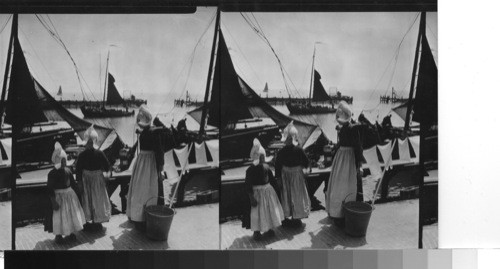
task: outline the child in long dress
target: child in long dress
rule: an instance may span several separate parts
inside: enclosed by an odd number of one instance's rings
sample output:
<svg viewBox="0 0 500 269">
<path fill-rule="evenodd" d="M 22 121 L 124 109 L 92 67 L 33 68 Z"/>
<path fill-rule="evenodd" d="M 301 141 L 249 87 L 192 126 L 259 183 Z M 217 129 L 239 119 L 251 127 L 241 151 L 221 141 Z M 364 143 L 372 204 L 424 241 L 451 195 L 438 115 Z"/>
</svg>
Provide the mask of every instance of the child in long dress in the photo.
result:
<svg viewBox="0 0 500 269">
<path fill-rule="evenodd" d="M 56 235 L 55 239 L 57 243 L 62 242 L 63 236 L 67 236 L 71 240 L 77 239 L 74 233 L 83 229 L 83 225 L 85 221 L 85 216 L 77 196 L 73 188 L 76 188 L 76 183 L 70 169 L 66 167 L 66 154 L 59 143 L 56 142 L 55 149 L 52 155 L 52 161 L 56 166 L 49 172 L 48 177 L 47 186 L 52 206 L 52 222 L 51 227 L 45 227 L 46 230 Z M 51 222 L 46 220 L 46 224 Z"/>
<path fill-rule="evenodd" d="M 86 146 L 84 151 L 79 154 L 76 166 L 76 172 L 77 180 L 82 186 L 82 203 L 86 219 L 87 227 L 91 230 L 99 230 L 103 229 L 102 223 L 110 221 L 111 215 L 111 205 L 106 187 L 106 180 L 104 176 L 104 172 L 109 172 L 110 168 L 109 162 L 105 154 L 97 148 L 98 135 L 92 125 L 85 133 Z"/>
<path fill-rule="evenodd" d="M 265 151 L 259 144 L 253 146 L 251 155 L 254 162 L 246 171 L 246 177 L 245 181 L 246 189 L 250 199 L 251 208 L 250 213 L 250 229 L 254 232 L 253 237 L 258 240 L 262 236 L 261 232 L 266 234 L 273 237 L 274 233 L 273 228 L 279 227 L 284 219 L 284 213 L 276 193 L 273 187 L 275 179 L 270 167 L 265 162 L 266 158 Z"/>
<path fill-rule="evenodd" d="M 308 217 L 311 209 L 311 204 L 307 189 L 305 175 L 303 169 L 309 167 L 309 161 L 303 149 L 298 144 L 298 131 L 291 122 L 287 128 L 288 130 L 284 134 L 285 146 L 278 152 L 275 164 L 276 170 L 276 176 L 281 182 L 282 187 L 281 194 L 281 202 L 286 219 L 283 224 L 286 226 L 300 227 L 304 223 L 300 220 Z"/>
</svg>

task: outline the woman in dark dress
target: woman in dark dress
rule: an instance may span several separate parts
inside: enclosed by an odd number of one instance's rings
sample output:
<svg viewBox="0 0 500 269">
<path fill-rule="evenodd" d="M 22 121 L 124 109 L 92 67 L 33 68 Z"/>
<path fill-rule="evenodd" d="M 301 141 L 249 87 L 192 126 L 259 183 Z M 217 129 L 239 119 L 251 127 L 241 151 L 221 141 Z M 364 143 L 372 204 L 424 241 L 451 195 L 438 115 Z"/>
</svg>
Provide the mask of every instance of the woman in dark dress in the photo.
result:
<svg viewBox="0 0 500 269">
<path fill-rule="evenodd" d="M 98 135 L 92 126 L 85 132 L 85 138 L 87 141 L 85 150 L 79 154 L 76 166 L 76 172 L 77 180 L 82 187 L 82 203 L 87 223 L 93 222 L 88 227 L 92 229 L 102 229 L 102 223 L 110 221 L 111 213 L 111 206 L 106 187 L 106 180 L 104 176 L 104 172 L 109 172 L 110 166 L 108 159 L 102 151 L 97 148 L 97 143 Z"/>
<path fill-rule="evenodd" d="M 245 181 L 246 191 L 249 197 L 251 208 L 249 214 L 249 222 L 246 227 L 251 229 L 254 233 L 253 235 L 256 240 L 260 239 L 262 232 L 270 236 L 274 235 L 273 227 L 279 227 L 284 219 L 284 213 L 273 185 L 275 185 L 275 179 L 271 169 L 265 162 L 266 160 L 265 151 L 258 141 L 254 141 L 254 146 L 251 151 L 251 157 L 253 161 L 252 165 L 246 170 L 246 176 Z"/>
<path fill-rule="evenodd" d="M 139 152 L 137 156 L 132 169 L 132 173 L 127 201 L 127 215 L 131 221 L 136 222 L 136 228 L 143 231 L 145 227 L 144 207 L 147 201 L 149 205 L 154 203 L 152 198 L 160 196 L 162 188 L 162 183 L 161 172 L 163 168 L 164 161 L 164 157 L 161 145 L 160 137 L 155 131 L 151 129 L 152 118 L 151 114 L 143 104 L 139 110 L 137 117 L 137 123 L 142 130 L 139 136 L 138 143 Z"/>
<path fill-rule="evenodd" d="M 66 154 L 59 143 L 56 142 L 54 151 L 52 155 L 52 162 L 56 165 L 48 174 L 47 186 L 52 208 L 52 213 L 44 223 L 46 231 L 54 233 L 56 235 L 55 239 L 58 244 L 63 240 L 62 236 L 68 236 L 68 238 L 73 240 L 77 238 L 74 233 L 82 230 L 85 218 L 82 207 L 74 190 L 76 187 L 76 183 L 70 169 L 66 167 Z"/>
<path fill-rule="evenodd" d="M 352 110 L 346 102 L 342 101 L 339 105 L 336 116 L 338 122 L 341 126 L 338 135 L 338 148 L 333 161 L 332 168 L 326 193 L 326 209 L 329 217 L 333 218 L 336 225 L 342 227 L 344 222 L 344 218 L 342 210 L 342 205 L 343 201 L 352 201 L 356 200 L 356 195 L 358 187 L 358 178 L 361 172 L 361 165 L 363 161 L 363 153 L 358 126 L 354 125 L 351 121 L 352 114 Z"/>
<path fill-rule="evenodd" d="M 297 129 L 292 125 L 290 125 L 285 133 L 285 146 L 278 152 L 275 164 L 276 172 L 276 176 L 282 187 L 281 194 L 281 202 L 284 212 L 285 218 L 291 218 L 292 221 L 285 220 L 285 224 L 302 225 L 301 219 L 306 218 L 309 216 L 311 205 L 307 190 L 304 172 L 303 170 L 309 166 L 309 161 L 303 149 L 299 147 L 297 139 L 298 133 Z"/>
</svg>

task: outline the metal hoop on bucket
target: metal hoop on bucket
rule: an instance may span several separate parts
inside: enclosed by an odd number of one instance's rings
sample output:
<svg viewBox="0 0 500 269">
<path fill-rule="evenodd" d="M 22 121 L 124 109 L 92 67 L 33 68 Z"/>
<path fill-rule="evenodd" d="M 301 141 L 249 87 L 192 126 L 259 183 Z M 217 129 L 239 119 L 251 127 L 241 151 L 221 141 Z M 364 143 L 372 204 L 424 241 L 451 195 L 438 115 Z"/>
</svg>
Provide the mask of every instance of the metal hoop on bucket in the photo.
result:
<svg viewBox="0 0 500 269">
<path fill-rule="evenodd" d="M 364 195 L 362 196 L 367 197 L 367 195 L 363 193 L 359 192 L 353 192 L 355 193 L 350 193 L 343 199 L 342 203 L 343 207 L 346 203 L 346 199 L 350 196 L 354 194 L 359 194 L 357 193 Z M 375 210 L 375 206 L 374 205 L 367 202 L 363 202 L 365 201 L 361 202 L 367 204 L 371 206 L 373 212 Z M 358 202 L 356 201 L 350 201 L 353 202 Z M 369 195 L 368 198 L 370 198 Z M 351 210 L 353 209 L 348 209 Z"/>
</svg>

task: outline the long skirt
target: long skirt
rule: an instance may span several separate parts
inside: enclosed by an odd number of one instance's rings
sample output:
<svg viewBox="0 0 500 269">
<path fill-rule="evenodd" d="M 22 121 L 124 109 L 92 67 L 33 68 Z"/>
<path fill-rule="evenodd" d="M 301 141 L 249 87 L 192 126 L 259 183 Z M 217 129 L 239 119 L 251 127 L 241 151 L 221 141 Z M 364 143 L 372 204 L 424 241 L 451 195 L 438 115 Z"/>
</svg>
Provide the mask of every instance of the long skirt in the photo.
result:
<svg viewBox="0 0 500 269">
<path fill-rule="evenodd" d="M 108 222 L 111 216 L 111 206 L 107 192 L 106 185 L 104 177 L 102 170 L 88 171 L 90 170 L 83 170 L 82 177 L 83 181 L 83 185 L 82 204 L 87 222 L 94 221 L 92 222 L 97 223 Z"/>
<path fill-rule="evenodd" d="M 85 221 L 85 216 L 82 208 L 75 192 L 70 187 L 65 189 L 59 189 L 55 190 L 55 199 L 59 206 L 59 210 L 53 210 L 52 218 L 53 228 L 53 233 L 56 235 L 61 235 L 66 236 L 83 229 L 83 225 Z"/>
<path fill-rule="evenodd" d="M 257 201 L 257 206 L 251 208 L 251 230 L 254 231 L 265 232 L 276 227 L 279 227 L 284 219 L 284 214 L 278 197 L 272 186 L 268 182 L 268 184 L 256 186 L 253 186 L 253 190 L 254 196 Z"/>
<path fill-rule="evenodd" d="M 281 200 L 284 213 L 286 217 L 291 217 L 294 219 L 298 219 L 307 218 L 309 214 L 310 210 L 311 204 L 308 194 L 304 174 L 301 166 L 291 167 L 283 166 L 282 173 L 282 181 L 283 189 L 281 195 L 282 200 Z"/>
<path fill-rule="evenodd" d="M 356 170 L 354 149 L 350 147 L 340 147 L 336 153 L 333 162 L 332 168 L 326 193 L 326 208 L 327 212 L 330 217 L 339 218 L 343 218 L 342 204 L 345 198 L 346 202 L 356 200 L 357 182 L 357 174 Z"/>
<path fill-rule="evenodd" d="M 127 215 L 132 221 L 141 222 L 145 221 L 144 212 L 144 207 L 147 201 L 149 205 L 156 204 L 157 199 L 150 199 L 158 196 L 158 191 L 159 177 L 156 166 L 155 152 L 151 151 L 141 151 L 136 158 L 132 171 L 127 201 Z"/>
</svg>

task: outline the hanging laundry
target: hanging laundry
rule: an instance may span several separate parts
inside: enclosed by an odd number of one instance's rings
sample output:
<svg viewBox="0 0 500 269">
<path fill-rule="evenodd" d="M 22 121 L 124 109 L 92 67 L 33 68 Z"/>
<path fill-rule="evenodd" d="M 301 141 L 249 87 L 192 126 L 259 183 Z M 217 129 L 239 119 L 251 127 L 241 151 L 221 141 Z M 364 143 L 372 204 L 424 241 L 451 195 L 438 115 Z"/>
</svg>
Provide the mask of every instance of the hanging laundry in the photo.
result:
<svg viewBox="0 0 500 269">
<path fill-rule="evenodd" d="M 408 138 L 414 150 L 416 157 L 416 161 L 420 160 L 419 159 L 419 155 L 420 145 L 419 147 L 420 141 L 420 137 L 418 136 L 413 136 Z"/>
<path fill-rule="evenodd" d="M 10 165 L 11 163 L 11 153 L 12 143 L 12 139 L 8 138 L 9 139 L 3 139 L 0 141 L 4 150 L 6 154 L 6 158 L 5 159 L 2 153 L 1 157 L 2 155 L 2 158 L 0 158 L 0 164 Z"/>
<path fill-rule="evenodd" d="M 190 164 L 188 162 L 189 153 L 188 150 L 188 145 L 187 145 L 180 149 L 174 149 L 176 156 L 177 156 L 180 163 L 181 169 L 184 169 L 186 165 Z"/>
<path fill-rule="evenodd" d="M 388 162 L 389 162 L 389 167 L 391 164 L 392 155 L 391 150 L 391 143 L 388 143 L 384 145 L 377 145 L 378 148 L 381 154 L 384 161 L 384 164 Z"/>
<path fill-rule="evenodd" d="M 379 178 L 381 176 L 381 172 L 380 165 L 377 154 L 377 148 L 378 147 L 375 146 L 363 151 L 363 155 L 366 161 L 371 174 L 373 179 Z"/>
<path fill-rule="evenodd" d="M 399 139 L 398 138 L 399 154 L 399 159 L 400 161 L 409 162 L 411 161 L 409 143 L 407 138 L 403 140 Z"/>
<path fill-rule="evenodd" d="M 205 142 L 210 153 L 212 157 L 215 166 L 219 164 L 219 140 L 215 139 L 214 140 L 210 140 L 206 141 Z"/>
<path fill-rule="evenodd" d="M 195 147 L 196 163 L 199 164 L 206 164 L 208 163 L 207 158 L 205 146 L 205 144 L 203 141 L 201 144 L 195 143 Z"/>
<path fill-rule="evenodd" d="M 168 150 L 164 155 L 164 165 L 163 169 L 166 173 L 167 177 L 167 179 L 172 180 L 178 180 L 179 175 L 175 163 L 173 154 L 173 150 Z"/>
</svg>

